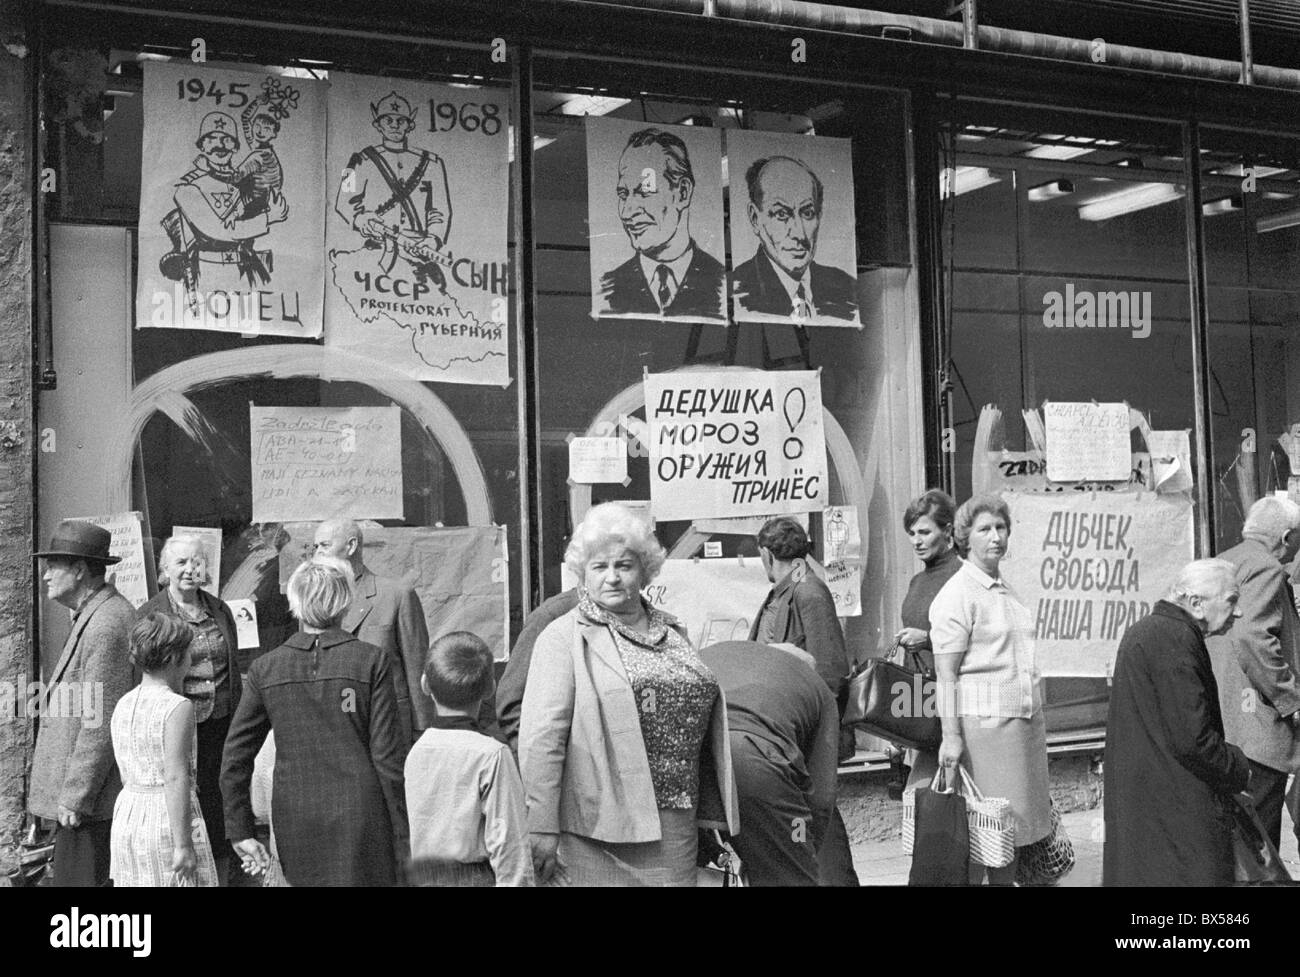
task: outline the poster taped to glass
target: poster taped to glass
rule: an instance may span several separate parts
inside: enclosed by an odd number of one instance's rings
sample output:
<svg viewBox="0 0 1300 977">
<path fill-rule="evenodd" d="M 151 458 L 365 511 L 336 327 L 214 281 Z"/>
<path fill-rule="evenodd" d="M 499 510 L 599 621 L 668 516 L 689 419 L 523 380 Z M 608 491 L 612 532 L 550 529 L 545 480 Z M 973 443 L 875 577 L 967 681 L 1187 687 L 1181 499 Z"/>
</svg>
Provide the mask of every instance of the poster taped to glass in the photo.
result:
<svg viewBox="0 0 1300 977">
<path fill-rule="evenodd" d="M 644 384 L 650 441 L 651 496 L 656 518 L 665 519 L 805 513 L 824 509 L 828 498 L 826 453 L 819 371 L 693 371 L 646 375 Z"/>
<path fill-rule="evenodd" d="M 333 176 L 327 227 L 326 345 L 375 361 L 414 379 L 503 386 L 509 383 L 507 334 L 509 281 L 507 245 L 509 149 L 508 94 L 501 90 L 456 88 L 401 79 L 335 73 L 331 78 L 327 171 Z"/>
<path fill-rule="evenodd" d="M 218 68 L 184 62 L 144 62 L 143 103 L 144 121 L 139 236 L 139 272 L 136 299 L 136 326 L 314 338 L 322 334 L 322 304 L 325 84 L 311 79 L 285 78 L 276 73 Z"/>
</svg>

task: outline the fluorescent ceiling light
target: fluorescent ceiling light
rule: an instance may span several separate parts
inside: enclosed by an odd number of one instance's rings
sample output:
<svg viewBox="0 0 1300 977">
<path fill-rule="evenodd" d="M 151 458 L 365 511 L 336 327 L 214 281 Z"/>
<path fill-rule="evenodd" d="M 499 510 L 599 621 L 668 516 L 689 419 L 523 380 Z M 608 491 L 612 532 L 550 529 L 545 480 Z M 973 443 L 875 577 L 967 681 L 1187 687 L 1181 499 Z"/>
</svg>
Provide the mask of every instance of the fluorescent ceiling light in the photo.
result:
<svg viewBox="0 0 1300 977">
<path fill-rule="evenodd" d="M 1300 226 L 1300 208 L 1257 219 L 1256 231 L 1261 234 L 1293 227 Z"/>
<path fill-rule="evenodd" d="M 1141 183 L 1105 196 L 1078 208 L 1078 215 L 1082 220 L 1100 221 L 1178 200 L 1184 196 L 1184 191 L 1178 186 L 1170 184 Z"/>
<path fill-rule="evenodd" d="M 986 168 L 966 166 L 959 166 L 954 170 L 946 167 L 941 174 L 941 197 L 958 196 L 1001 182 L 1002 177 L 996 175 Z"/>
<path fill-rule="evenodd" d="M 1064 161 L 1094 152 L 1095 146 L 1074 146 L 1055 144 L 1037 146 L 1023 154 L 1023 156 L 1037 158 L 1059 160 Z"/>
<path fill-rule="evenodd" d="M 1240 211 L 1242 207 L 1242 201 L 1240 197 L 1229 196 L 1224 198 L 1204 203 L 1202 208 L 1204 216 L 1211 216 Z"/>
<path fill-rule="evenodd" d="M 570 98 L 559 106 L 561 114 L 573 116 L 599 116 L 606 115 L 630 103 L 629 99 L 607 97 L 603 96 L 579 95 Z"/>
<path fill-rule="evenodd" d="M 1072 181 L 1063 179 L 1043 184 L 1029 189 L 1027 195 L 1029 200 L 1033 202 L 1044 202 L 1075 193 L 1075 187 Z"/>
<path fill-rule="evenodd" d="M 1264 166 L 1253 166 L 1248 168 L 1253 170 L 1255 178 L 1265 178 L 1287 172 L 1287 169 Z M 1213 170 L 1211 172 L 1217 175 L 1222 175 L 1244 177 L 1246 168 L 1241 164 L 1234 165 Z"/>
</svg>

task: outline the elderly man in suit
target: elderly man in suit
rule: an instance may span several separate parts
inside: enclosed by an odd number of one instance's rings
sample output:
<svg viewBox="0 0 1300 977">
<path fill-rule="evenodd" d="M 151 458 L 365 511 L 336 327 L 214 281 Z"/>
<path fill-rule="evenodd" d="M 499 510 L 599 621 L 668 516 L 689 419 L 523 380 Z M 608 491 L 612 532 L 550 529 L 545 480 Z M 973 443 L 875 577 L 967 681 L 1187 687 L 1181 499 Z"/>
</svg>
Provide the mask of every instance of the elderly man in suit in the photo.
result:
<svg viewBox="0 0 1300 977">
<path fill-rule="evenodd" d="M 135 683 L 129 656 L 129 634 L 136 617 L 133 606 L 105 579 L 107 567 L 120 561 L 110 555 L 111 532 L 90 523 L 68 520 L 60 524 L 46 550 L 34 554 L 45 562 L 44 580 L 48 597 L 72 611 L 72 628 L 61 654 L 40 694 L 40 723 L 27 803 L 32 814 L 57 821 L 52 866 L 53 884 L 60 886 L 104 886 L 109 880 L 111 822 L 115 800 L 122 787 L 112 748 L 110 717 L 118 701 Z"/>
<path fill-rule="evenodd" d="M 1197 560 L 1184 567 L 1168 596 L 1125 632 L 1116 656 L 1106 738 L 1103 886 L 1220 886 L 1235 881 L 1229 795 L 1248 788 L 1252 766 L 1239 748 L 1225 740 L 1218 690 L 1204 638 L 1227 633 L 1239 615 L 1235 567 L 1221 559 Z"/>
<path fill-rule="evenodd" d="M 736 318 L 745 318 L 744 312 L 790 319 L 800 325 L 834 320 L 857 321 L 856 282 L 847 272 L 814 261 L 823 210 L 824 190 L 821 180 L 803 161 L 784 156 L 772 156 L 757 160 L 746 170 L 749 221 L 760 246 L 752 258 L 733 269 L 732 292 Z"/>
<path fill-rule="evenodd" d="M 690 233 L 689 216 L 696 185 L 687 148 L 681 137 L 661 129 L 646 128 L 632 134 L 619 160 L 617 189 L 619 218 L 635 254 L 621 265 L 603 275 L 599 284 L 605 312 L 616 315 L 681 316 L 725 322 L 724 269 L 718 260 L 701 248 Z"/>
<path fill-rule="evenodd" d="M 1288 774 L 1300 767 L 1300 623 L 1284 564 L 1292 561 L 1300 544 L 1300 507 L 1291 501 L 1270 496 L 1258 500 L 1248 512 L 1240 543 L 1219 555 L 1236 567 L 1235 579 L 1240 591 L 1241 619 L 1228 634 L 1206 639 L 1218 686 L 1226 739 L 1242 748 L 1252 768 L 1250 794 L 1275 847 L 1280 845 L 1282 812 Z"/>
<path fill-rule="evenodd" d="M 361 641 L 380 647 L 388 654 L 396 694 L 400 729 L 405 751 L 432 720 L 432 704 L 417 693 L 429 643 L 428 630 L 423 610 L 413 589 L 396 580 L 378 576 L 364 564 L 362 552 L 364 539 L 361 528 L 349 519 L 333 519 L 320 523 L 314 537 L 314 553 L 342 559 L 351 566 L 356 582 L 355 598 L 339 626 Z M 410 694 L 411 689 L 417 690 L 416 697 Z"/>
</svg>

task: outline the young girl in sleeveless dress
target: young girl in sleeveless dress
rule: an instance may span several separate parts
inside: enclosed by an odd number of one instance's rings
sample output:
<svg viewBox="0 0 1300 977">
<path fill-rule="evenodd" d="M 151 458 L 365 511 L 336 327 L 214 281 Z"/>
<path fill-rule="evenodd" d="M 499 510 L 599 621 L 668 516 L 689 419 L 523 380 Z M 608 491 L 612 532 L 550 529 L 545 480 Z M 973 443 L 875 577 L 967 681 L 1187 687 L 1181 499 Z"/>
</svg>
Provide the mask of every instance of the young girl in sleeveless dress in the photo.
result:
<svg viewBox="0 0 1300 977">
<path fill-rule="evenodd" d="M 130 655 L 133 664 L 143 672 L 141 684 L 119 700 L 111 720 L 112 739 L 123 787 L 115 803 L 111 833 L 111 876 L 115 886 L 218 885 L 216 870 L 195 790 L 196 747 L 194 706 L 180 691 L 190 663 L 191 629 L 170 615 L 154 612 L 141 619 L 132 630 Z"/>
</svg>

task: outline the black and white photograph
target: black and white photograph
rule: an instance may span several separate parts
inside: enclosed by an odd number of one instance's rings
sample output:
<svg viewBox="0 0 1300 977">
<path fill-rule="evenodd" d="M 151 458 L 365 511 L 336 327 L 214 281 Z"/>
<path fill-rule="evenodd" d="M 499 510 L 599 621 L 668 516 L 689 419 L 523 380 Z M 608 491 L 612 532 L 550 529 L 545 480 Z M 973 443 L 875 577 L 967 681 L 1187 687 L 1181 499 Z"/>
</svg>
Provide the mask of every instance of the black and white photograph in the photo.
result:
<svg viewBox="0 0 1300 977">
<path fill-rule="evenodd" d="M 190 969 L 225 952 L 239 966 L 341 967 L 348 947 L 368 966 L 449 967 L 457 943 L 489 941 L 478 968 L 610 960 L 737 970 L 767 948 L 812 942 L 877 968 L 1174 969 L 1196 954 L 1224 973 L 1294 960 L 1294 905 L 1268 890 L 1300 887 L 1300 8 L 1298 0 L 330 0 L 0 0 L 0 756 L 0 887 L 17 889 L 6 935 L 18 972 L 32 953 Z M 671 904 L 653 918 L 614 894 L 593 915 L 561 894 L 452 904 L 378 890 L 496 888 L 767 888 L 720 917 L 709 894 L 693 948 Z M 323 921 L 324 935 L 297 938 L 297 918 Z"/>
</svg>

